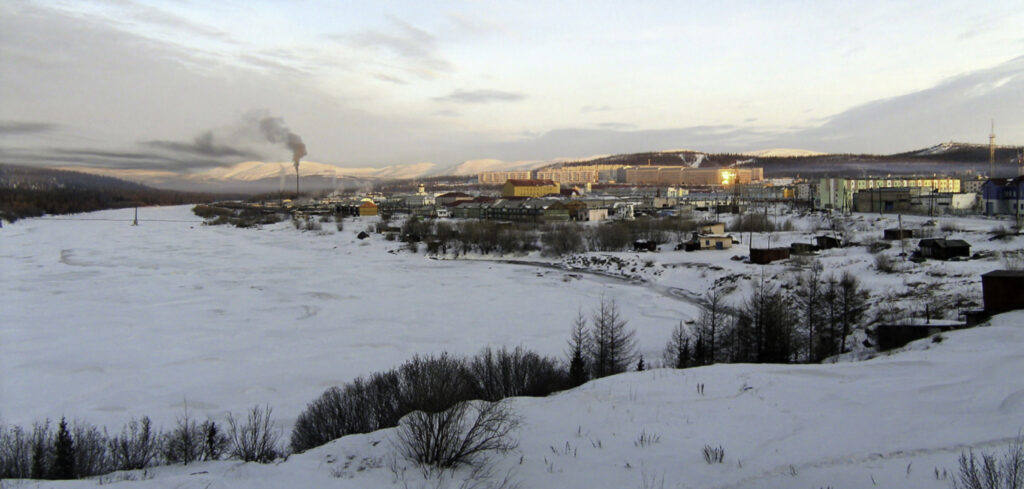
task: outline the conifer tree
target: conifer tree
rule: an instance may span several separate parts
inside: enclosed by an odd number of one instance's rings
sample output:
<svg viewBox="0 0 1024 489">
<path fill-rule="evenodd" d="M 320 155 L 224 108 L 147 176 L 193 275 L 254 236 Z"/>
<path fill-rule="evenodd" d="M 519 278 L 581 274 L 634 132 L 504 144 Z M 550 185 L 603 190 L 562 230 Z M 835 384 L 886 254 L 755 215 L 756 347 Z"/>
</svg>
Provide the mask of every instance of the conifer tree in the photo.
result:
<svg viewBox="0 0 1024 489">
<path fill-rule="evenodd" d="M 586 319 L 580 310 L 574 323 L 572 333 L 569 342 L 569 382 L 571 387 L 575 387 L 581 385 L 589 380 L 589 375 L 587 361 L 587 353 L 589 349 L 589 337 L 587 331 L 587 323 Z"/>
<path fill-rule="evenodd" d="M 75 479 L 75 470 L 74 466 L 75 458 L 75 450 L 73 441 L 67 425 L 66 419 L 62 417 L 58 427 L 58 430 L 54 444 L 54 451 L 55 455 L 52 476 L 55 479 Z"/>
</svg>

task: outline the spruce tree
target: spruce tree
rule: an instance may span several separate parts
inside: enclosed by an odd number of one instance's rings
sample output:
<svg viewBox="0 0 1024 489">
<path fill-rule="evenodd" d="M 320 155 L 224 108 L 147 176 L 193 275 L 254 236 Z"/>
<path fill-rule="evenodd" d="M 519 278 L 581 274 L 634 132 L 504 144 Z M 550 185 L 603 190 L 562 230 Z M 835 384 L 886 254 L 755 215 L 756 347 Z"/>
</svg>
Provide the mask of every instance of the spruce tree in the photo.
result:
<svg viewBox="0 0 1024 489">
<path fill-rule="evenodd" d="M 75 479 L 75 450 L 72 438 L 67 425 L 66 419 L 62 417 L 58 427 L 54 448 L 55 455 L 52 476 L 55 479 Z"/>
<path fill-rule="evenodd" d="M 589 375 L 586 355 L 588 350 L 588 343 L 587 322 L 581 310 L 573 324 L 573 329 L 569 343 L 569 380 L 571 388 L 581 385 L 589 380 Z"/>
</svg>

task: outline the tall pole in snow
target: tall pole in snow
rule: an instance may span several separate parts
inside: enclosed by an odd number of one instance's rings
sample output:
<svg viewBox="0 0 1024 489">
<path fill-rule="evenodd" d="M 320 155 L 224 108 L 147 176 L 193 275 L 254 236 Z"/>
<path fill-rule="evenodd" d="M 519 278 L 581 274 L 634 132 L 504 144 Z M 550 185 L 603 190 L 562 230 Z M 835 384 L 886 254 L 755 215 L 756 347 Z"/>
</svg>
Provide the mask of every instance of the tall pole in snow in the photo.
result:
<svg viewBox="0 0 1024 489">
<path fill-rule="evenodd" d="M 134 210 L 134 220 L 133 218 L 132 226 L 138 226 L 138 207 L 136 206 Z"/>
</svg>

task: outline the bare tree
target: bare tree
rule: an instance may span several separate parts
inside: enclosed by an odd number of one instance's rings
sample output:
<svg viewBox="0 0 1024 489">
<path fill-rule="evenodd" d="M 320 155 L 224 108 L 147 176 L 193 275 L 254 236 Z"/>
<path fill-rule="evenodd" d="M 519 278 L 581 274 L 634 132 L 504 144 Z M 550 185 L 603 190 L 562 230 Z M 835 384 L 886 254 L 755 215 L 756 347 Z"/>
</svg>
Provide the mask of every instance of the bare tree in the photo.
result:
<svg viewBox="0 0 1024 489">
<path fill-rule="evenodd" d="M 846 353 L 846 338 L 855 326 L 860 324 L 868 308 L 869 293 L 861 287 L 858 279 L 848 271 L 843 273 L 839 281 L 839 292 L 838 297 L 841 325 L 841 334 L 839 340 L 839 353 Z"/>
<path fill-rule="evenodd" d="M 627 321 L 621 317 L 615 301 L 602 298 L 597 310 L 593 312 L 592 321 L 590 361 L 593 377 L 598 378 L 623 372 L 631 365 L 635 356 L 635 331 L 627 328 Z"/>
<path fill-rule="evenodd" d="M 232 455 L 247 462 L 269 463 L 280 455 L 278 448 L 278 442 L 280 438 L 280 432 L 272 418 L 272 410 L 269 406 L 263 407 L 256 405 L 248 413 L 247 419 L 244 425 L 232 415 L 228 414 L 229 436 L 232 442 Z"/>
<path fill-rule="evenodd" d="M 689 333 L 684 324 L 680 321 L 674 329 L 663 353 L 664 365 L 676 368 L 686 368 L 690 366 L 691 358 Z"/>
<path fill-rule="evenodd" d="M 716 353 L 720 346 L 718 343 L 720 332 L 726 323 L 728 318 L 724 301 L 724 295 L 718 287 L 714 287 L 705 294 L 697 324 L 698 334 L 702 341 L 702 355 L 694 359 L 701 365 L 713 364 L 718 360 Z"/>
<path fill-rule="evenodd" d="M 819 261 L 814 261 L 808 270 L 798 276 L 792 288 L 792 294 L 795 304 L 799 310 L 798 315 L 807 338 L 805 361 L 814 362 L 821 359 L 816 355 L 815 340 L 815 334 L 821 328 L 824 317 L 824 311 L 822 311 L 823 294 L 822 285 L 822 276 L 823 267 Z"/>
<path fill-rule="evenodd" d="M 186 400 L 183 410 L 183 414 L 177 418 L 176 427 L 168 434 L 164 443 L 164 456 L 169 463 L 181 463 L 186 465 L 200 458 L 203 450 L 203 434 L 196 420 L 190 415 Z"/>
<path fill-rule="evenodd" d="M 512 435 L 519 425 L 519 418 L 505 401 L 494 402 L 476 401 L 459 403 L 445 411 L 433 412 L 415 411 L 402 419 L 397 430 L 397 438 L 392 441 L 403 457 L 422 466 L 427 474 L 431 469 L 445 470 L 455 468 L 465 464 L 474 465 L 481 462 L 487 452 L 496 451 L 503 452 L 516 448 L 517 442 Z"/>
<path fill-rule="evenodd" d="M 152 431 L 151 422 L 148 417 L 144 417 L 139 420 L 130 420 L 119 435 L 110 440 L 110 452 L 115 461 L 114 465 L 120 470 L 136 470 L 145 468 L 151 465 L 159 454 L 161 446 L 161 435 Z"/>
</svg>

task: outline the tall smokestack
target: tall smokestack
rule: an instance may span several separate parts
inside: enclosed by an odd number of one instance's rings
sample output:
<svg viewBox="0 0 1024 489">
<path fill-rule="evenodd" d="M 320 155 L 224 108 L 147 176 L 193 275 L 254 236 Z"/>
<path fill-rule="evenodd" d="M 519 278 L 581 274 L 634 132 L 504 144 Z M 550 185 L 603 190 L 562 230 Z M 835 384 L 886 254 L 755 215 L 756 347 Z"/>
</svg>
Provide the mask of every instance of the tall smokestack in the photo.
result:
<svg viewBox="0 0 1024 489">
<path fill-rule="evenodd" d="M 274 143 L 283 143 L 288 149 L 292 151 L 292 159 L 296 173 L 296 197 L 298 197 L 299 189 L 299 166 L 301 158 L 307 155 L 306 147 L 301 137 L 291 131 L 280 117 L 271 117 L 267 116 L 259 120 L 259 126 L 261 131 L 269 142 Z"/>
<path fill-rule="evenodd" d="M 989 177 L 990 179 L 995 177 L 994 171 L 995 165 L 995 149 L 996 151 L 995 142 L 994 123 L 994 119 L 992 119 L 991 124 L 991 131 L 989 137 L 989 154 L 990 170 Z"/>
</svg>

